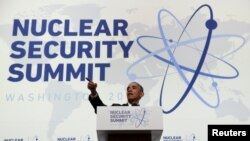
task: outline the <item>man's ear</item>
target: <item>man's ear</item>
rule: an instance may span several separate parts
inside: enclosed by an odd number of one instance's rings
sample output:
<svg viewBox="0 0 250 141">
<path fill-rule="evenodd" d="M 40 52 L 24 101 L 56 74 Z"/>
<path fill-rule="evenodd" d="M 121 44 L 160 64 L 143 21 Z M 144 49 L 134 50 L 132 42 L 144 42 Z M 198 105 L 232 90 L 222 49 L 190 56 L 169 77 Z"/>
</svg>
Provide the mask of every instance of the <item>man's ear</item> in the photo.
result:
<svg viewBox="0 0 250 141">
<path fill-rule="evenodd" d="M 142 91 L 140 94 L 140 97 L 143 97 L 144 95 L 144 93 Z"/>
</svg>

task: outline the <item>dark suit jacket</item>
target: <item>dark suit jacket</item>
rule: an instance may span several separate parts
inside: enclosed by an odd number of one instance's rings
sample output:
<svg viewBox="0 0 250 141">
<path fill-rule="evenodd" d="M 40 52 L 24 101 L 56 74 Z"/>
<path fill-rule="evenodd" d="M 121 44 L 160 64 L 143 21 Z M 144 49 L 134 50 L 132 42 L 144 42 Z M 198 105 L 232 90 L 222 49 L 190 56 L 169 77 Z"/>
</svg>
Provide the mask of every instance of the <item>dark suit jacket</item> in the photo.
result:
<svg viewBox="0 0 250 141">
<path fill-rule="evenodd" d="M 93 98 L 89 95 L 89 100 L 95 111 L 96 114 L 97 112 L 97 106 L 108 106 L 104 104 L 100 98 L 98 94 L 97 97 Z M 123 104 L 119 104 L 115 103 L 111 105 L 114 106 L 129 106 L 128 103 Z M 131 106 L 140 106 L 138 104 L 134 104 Z"/>
</svg>

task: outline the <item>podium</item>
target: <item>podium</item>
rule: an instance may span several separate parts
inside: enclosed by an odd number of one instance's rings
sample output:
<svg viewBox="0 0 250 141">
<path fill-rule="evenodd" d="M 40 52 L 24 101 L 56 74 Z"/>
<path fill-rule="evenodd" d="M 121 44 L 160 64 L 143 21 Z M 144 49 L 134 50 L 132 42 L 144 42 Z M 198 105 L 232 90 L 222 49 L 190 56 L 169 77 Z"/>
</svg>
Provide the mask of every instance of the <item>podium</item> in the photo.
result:
<svg viewBox="0 0 250 141">
<path fill-rule="evenodd" d="M 147 107 L 135 106 L 131 107 L 127 106 L 110 106 L 112 107 L 99 106 L 97 109 L 97 133 L 98 141 L 160 141 L 163 130 L 163 122 L 162 111 L 161 107 Z"/>
</svg>

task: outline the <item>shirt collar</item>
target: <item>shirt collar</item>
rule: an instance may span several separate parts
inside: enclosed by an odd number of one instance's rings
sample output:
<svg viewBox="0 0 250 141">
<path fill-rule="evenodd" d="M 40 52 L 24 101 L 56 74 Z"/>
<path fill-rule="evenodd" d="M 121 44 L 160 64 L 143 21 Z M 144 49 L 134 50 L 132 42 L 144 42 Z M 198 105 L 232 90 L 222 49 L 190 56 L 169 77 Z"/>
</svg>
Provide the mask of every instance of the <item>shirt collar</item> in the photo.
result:
<svg viewBox="0 0 250 141">
<path fill-rule="evenodd" d="M 138 104 L 132 104 L 128 103 L 128 106 L 141 106 Z"/>
</svg>

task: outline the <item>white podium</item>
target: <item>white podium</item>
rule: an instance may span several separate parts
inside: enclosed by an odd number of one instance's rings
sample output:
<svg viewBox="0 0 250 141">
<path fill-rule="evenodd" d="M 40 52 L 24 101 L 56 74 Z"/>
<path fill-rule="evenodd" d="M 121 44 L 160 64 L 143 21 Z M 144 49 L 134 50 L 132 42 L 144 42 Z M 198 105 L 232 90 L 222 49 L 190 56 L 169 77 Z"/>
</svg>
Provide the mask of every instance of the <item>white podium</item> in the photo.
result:
<svg viewBox="0 0 250 141">
<path fill-rule="evenodd" d="M 127 106 L 114 106 L 110 107 L 100 106 L 97 109 L 97 131 L 98 141 L 154 141 L 158 141 L 161 139 L 161 135 L 163 131 L 163 122 L 162 111 L 161 107 L 147 107 L 135 106 L 131 107 Z"/>
</svg>

